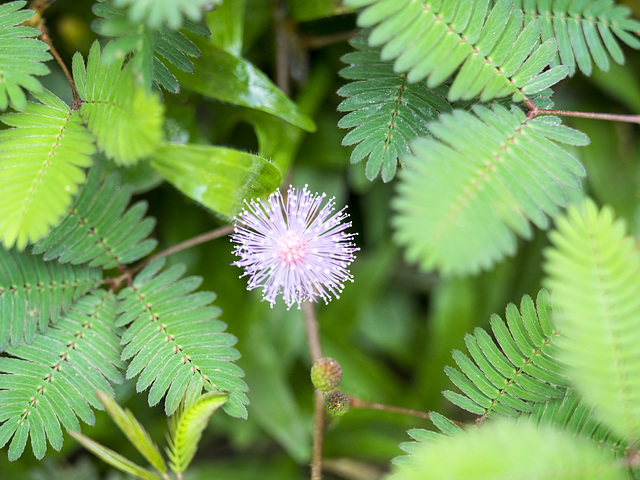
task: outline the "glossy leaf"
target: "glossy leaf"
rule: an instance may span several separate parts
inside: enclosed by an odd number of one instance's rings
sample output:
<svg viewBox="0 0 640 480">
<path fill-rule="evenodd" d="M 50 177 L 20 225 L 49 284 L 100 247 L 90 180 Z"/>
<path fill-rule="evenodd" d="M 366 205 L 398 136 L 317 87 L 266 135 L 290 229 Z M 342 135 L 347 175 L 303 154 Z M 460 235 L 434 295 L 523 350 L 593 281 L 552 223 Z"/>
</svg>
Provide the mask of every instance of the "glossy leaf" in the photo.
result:
<svg viewBox="0 0 640 480">
<path fill-rule="evenodd" d="M 175 69 L 170 69 L 183 87 L 188 88 L 210 98 L 266 112 L 283 119 L 309 132 L 315 131 L 316 127 L 312 119 L 303 113 L 298 106 L 281 91 L 266 75 L 245 59 L 234 55 L 214 45 L 208 44 L 198 39 L 192 39 L 204 55 L 200 58 L 192 60 L 198 75 L 189 75 Z"/>
<path fill-rule="evenodd" d="M 200 145 L 173 145 L 169 144 L 160 148 L 150 159 L 152 167 L 184 194 L 208 208 L 229 217 L 233 216 L 241 209 L 244 200 L 265 195 L 275 190 L 280 184 L 280 173 L 274 165 L 262 157 L 237 150 L 223 147 Z"/>
</svg>

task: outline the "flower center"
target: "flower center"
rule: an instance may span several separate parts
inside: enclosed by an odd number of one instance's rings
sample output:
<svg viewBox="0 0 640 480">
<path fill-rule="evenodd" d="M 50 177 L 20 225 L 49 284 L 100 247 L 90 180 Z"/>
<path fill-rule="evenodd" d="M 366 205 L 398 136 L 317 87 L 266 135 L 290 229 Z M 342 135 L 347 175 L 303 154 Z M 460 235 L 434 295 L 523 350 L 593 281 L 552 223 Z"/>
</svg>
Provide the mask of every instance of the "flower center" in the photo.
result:
<svg viewBox="0 0 640 480">
<path fill-rule="evenodd" d="M 277 249 L 276 256 L 283 266 L 290 268 L 300 265 L 305 259 L 307 247 L 307 242 L 305 241 L 299 236 L 295 234 L 290 234 L 281 239 Z"/>
</svg>

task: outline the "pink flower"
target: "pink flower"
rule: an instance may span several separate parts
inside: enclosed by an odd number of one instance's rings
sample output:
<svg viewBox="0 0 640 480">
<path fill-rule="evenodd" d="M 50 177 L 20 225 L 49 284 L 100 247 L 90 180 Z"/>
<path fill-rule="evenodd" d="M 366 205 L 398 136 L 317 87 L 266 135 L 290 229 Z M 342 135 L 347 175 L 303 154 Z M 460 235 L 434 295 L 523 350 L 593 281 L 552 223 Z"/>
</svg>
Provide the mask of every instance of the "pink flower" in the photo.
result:
<svg viewBox="0 0 640 480">
<path fill-rule="evenodd" d="M 317 301 L 318 296 L 327 303 L 342 292 L 345 280 L 354 281 L 347 268 L 355 258 L 354 253 L 359 250 L 351 240 L 356 234 L 343 232 L 352 225 L 343 221 L 349 217 L 344 208 L 335 213 L 333 197 L 321 208 L 326 195 L 311 194 L 306 185 L 302 190 L 290 186 L 285 199 L 277 190 L 266 201 L 259 199 L 246 202 L 245 208 L 235 219 L 235 233 L 231 235 L 231 241 L 237 243 L 234 253 L 241 258 L 232 264 L 243 268 L 245 272 L 242 276 L 249 276 L 247 290 L 262 288 L 263 299 L 273 304 L 280 293 L 289 308 L 296 302 L 299 307 L 304 300 Z"/>
</svg>

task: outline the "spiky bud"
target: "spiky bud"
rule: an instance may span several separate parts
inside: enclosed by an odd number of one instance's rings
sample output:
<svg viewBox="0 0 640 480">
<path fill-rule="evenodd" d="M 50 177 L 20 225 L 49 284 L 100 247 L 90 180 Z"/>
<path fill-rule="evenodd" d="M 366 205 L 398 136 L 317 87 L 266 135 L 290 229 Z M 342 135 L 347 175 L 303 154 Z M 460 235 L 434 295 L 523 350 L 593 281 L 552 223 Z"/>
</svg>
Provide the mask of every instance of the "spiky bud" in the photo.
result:
<svg viewBox="0 0 640 480">
<path fill-rule="evenodd" d="M 331 416 L 341 416 L 345 414 L 349 409 L 350 404 L 348 396 L 343 392 L 339 390 L 335 390 L 327 394 L 325 398 L 325 403 L 327 411 Z"/>
<path fill-rule="evenodd" d="M 311 368 L 311 379 L 314 386 L 320 391 L 327 392 L 334 390 L 340 383 L 342 376 L 342 371 L 340 366 L 336 360 L 328 357 L 323 357 L 316 361 Z"/>
</svg>

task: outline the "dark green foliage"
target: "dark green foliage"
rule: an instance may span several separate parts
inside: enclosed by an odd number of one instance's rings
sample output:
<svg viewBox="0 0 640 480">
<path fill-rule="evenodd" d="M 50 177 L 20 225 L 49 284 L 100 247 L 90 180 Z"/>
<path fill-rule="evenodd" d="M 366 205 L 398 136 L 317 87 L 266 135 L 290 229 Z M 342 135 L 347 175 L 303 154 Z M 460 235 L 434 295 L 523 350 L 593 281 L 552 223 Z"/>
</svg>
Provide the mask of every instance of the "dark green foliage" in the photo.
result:
<svg viewBox="0 0 640 480">
<path fill-rule="evenodd" d="M 570 3 L 564 0 L 515 0 L 515 5 L 519 8 L 523 8 L 526 19 L 539 18 L 542 24 L 542 41 L 552 38 L 557 40 L 560 58 L 553 63 L 570 66 L 570 75 L 574 74 L 577 66 L 584 75 L 591 75 L 593 62 L 603 71 L 608 71 L 610 67 L 609 56 L 618 64 L 624 64 L 624 54 L 619 41 L 635 49 L 640 49 L 640 22 L 631 18 L 629 9 L 610 0 L 590 1 L 575 1 Z"/>
<path fill-rule="evenodd" d="M 415 82 L 426 78 L 428 87 L 432 88 L 441 84 L 451 76 L 456 74 L 447 97 L 451 101 L 470 99 L 479 96 L 482 102 L 512 94 L 515 101 L 521 99 L 524 95 L 532 95 L 554 85 L 568 74 L 569 67 L 561 65 L 546 69 L 557 53 L 556 40 L 551 39 L 539 45 L 541 25 L 539 20 L 532 20 L 524 27 L 522 10 L 513 8 L 513 0 L 499 0 L 489 12 L 487 0 L 438 0 L 430 1 L 402 0 L 391 2 L 387 0 L 347 0 L 346 4 L 352 6 L 368 6 L 358 15 L 358 26 L 372 28 L 369 38 L 370 46 L 382 46 L 381 55 L 382 60 L 394 60 L 394 71 L 407 73 L 408 82 Z"/>
<path fill-rule="evenodd" d="M 184 265 L 177 265 L 162 271 L 165 259 L 157 259 L 138 274 L 131 287 L 124 289 L 119 295 L 118 326 L 128 326 L 122 337 L 123 350 L 122 359 L 128 361 L 127 378 L 138 376 L 137 390 L 142 391 L 151 386 L 149 393 L 149 405 L 156 405 L 166 394 L 165 409 L 168 415 L 174 413 L 183 397 L 193 391 L 212 390 L 229 392 L 229 401 L 222 407 L 232 416 L 247 417 L 245 405 L 249 401 L 243 392 L 248 388 L 242 379 L 243 371 L 232 362 L 240 356 L 233 346 L 237 340 L 233 335 L 224 332 L 226 325 L 218 319 L 220 308 L 210 305 L 216 295 L 210 292 L 191 293 L 199 286 L 202 280 L 197 277 L 180 278 L 185 270 Z"/>
<path fill-rule="evenodd" d="M 99 266 L 105 269 L 133 262 L 145 256 L 155 248 L 157 240 L 146 238 L 154 227 L 156 221 L 152 218 L 143 218 L 147 208 L 146 201 L 138 202 L 125 211 L 131 199 L 131 185 L 120 186 L 119 175 L 115 172 L 102 180 L 102 169 L 96 166 L 89 173 L 87 181 L 68 216 L 43 239 L 33 247 L 33 254 L 43 254 L 45 260 L 57 259 L 61 263 L 69 262 L 73 264 L 88 263 L 90 267 Z"/>
<path fill-rule="evenodd" d="M 154 82 L 169 92 L 177 94 L 180 90 L 180 86 L 174 75 L 168 69 L 165 62 L 185 72 L 193 73 L 194 69 L 191 60 L 187 57 L 200 57 L 201 53 L 198 48 L 179 31 L 165 26 L 160 22 L 156 25 L 149 25 L 144 23 L 144 18 L 132 20 L 125 11 L 113 5 L 111 0 L 100 0 L 93 7 L 94 13 L 101 18 L 93 22 L 92 28 L 101 35 L 115 38 L 104 50 L 105 63 L 111 63 L 128 54 L 133 53 L 132 64 L 142 77 L 143 81 L 148 90 Z M 182 27 L 191 32 L 198 35 L 209 35 L 208 29 L 202 25 L 186 19 Z M 176 16 L 172 15 L 171 22 L 175 21 Z"/>
<path fill-rule="evenodd" d="M 436 119 L 439 113 L 451 111 L 451 107 L 442 95 L 446 94 L 446 89 L 429 90 L 423 82 L 408 84 L 406 75 L 394 72 L 392 62 L 380 60 L 380 48 L 369 47 L 365 37 L 356 37 L 349 42 L 357 51 L 343 56 L 341 61 L 351 64 L 339 72 L 342 77 L 353 81 L 339 89 L 337 93 L 347 98 L 340 103 L 338 110 L 344 112 L 352 112 L 343 117 L 337 125 L 342 128 L 354 128 L 344 137 L 343 145 L 357 145 L 351 153 L 351 163 L 360 162 L 363 158 L 367 158 L 366 175 L 369 180 L 373 180 L 380 174 L 384 182 L 389 182 L 394 178 L 398 162 L 411 151 L 409 145 L 416 137 L 428 135 L 427 123 Z"/>
<path fill-rule="evenodd" d="M 34 11 L 21 9 L 26 5 L 27 1 L 13 1 L 0 6 L 0 111 L 6 110 L 9 105 L 18 110 L 24 110 L 27 104 L 26 96 L 22 90 L 24 88 L 32 92 L 42 92 L 42 84 L 34 77 L 48 74 L 50 69 L 42 63 L 52 58 L 47 51 L 49 47 L 43 42 L 32 37 L 40 36 L 40 31 L 31 27 L 19 25 L 33 16 Z"/>
<path fill-rule="evenodd" d="M 41 256 L 35 256 L 25 252 L 9 251 L 0 248 L 0 351 L 4 351 L 9 343 L 15 348 L 23 341 L 31 343 L 35 337 L 39 326 L 40 333 L 46 333 L 48 324 L 55 324 L 61 312 L 67 311 L 75 300 L 95 286 L 101 283 L 101 271 L 83 266 L 62 265 L 56 262 L 45 262 Z"/>
<path fill-rule="evenodd" d="M 491 325 L 497 344 L 486 331 L 477 326 L 474 336 L 467 334 L 464 339 L 472 358 L 457 350 L 453 350 L 453 356 L 459 368 L 445 367 L 445 371 L 455 385 L 462 391 L 463 395 L 449 391 L 444 392 L 445 397 L 460 407 L 473 413 L 490 418 L 500 415 L 516 416 L 524 412 L 532 412 L 536 402 L 547 402 L 552 398 L 563 397 L 567 381 L 562 374 L 562 365 L 554 356 L 558 334 L 551 325 L 549 296 L 545 290 L 540 290 L 537 300 L 537 314 L 531 297 L 525 296 L 522 300 L 520 314 L 513 303 L 508 306 L 506 312 L 507 324 L 497 315 L 491 316 Z"/>
<path fill-rule="evenodd" d="M 114 395 L 110 384 L 122 382 L 119 337 L 114 329 L 116 303 L 114 296 L 101 290 L 97 290 L 75 302 L 70 311 L 60 318 L 56 325 L 37 335 L 31 344 L 7 349 L 8 356 L 0 357 L 0 401 L 3 407 L 0 419 L 0 447 L 10 441 L 9 459 L 17 459 L 22 453 L 29 435 L 34 454 L 38 458 L 42 458 L 46 450 L 46 438 L 54 449 L 59 450 L 63 444 L 61 426 L 69 430 L 79 430 L 78 418 L 91 425 L 95 421 L 92 408 L 103 409 L 95 393 L 96 388 Z"/>
</svg>

